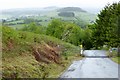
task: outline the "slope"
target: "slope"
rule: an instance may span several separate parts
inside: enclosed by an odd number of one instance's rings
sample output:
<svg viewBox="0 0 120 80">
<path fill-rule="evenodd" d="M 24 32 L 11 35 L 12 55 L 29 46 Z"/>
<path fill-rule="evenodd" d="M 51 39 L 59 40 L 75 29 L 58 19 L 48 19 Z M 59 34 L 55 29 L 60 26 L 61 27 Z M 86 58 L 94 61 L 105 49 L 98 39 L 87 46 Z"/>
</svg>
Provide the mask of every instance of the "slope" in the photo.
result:
<svg viewBox="0 0 120 80">
<path fill-rule="evenodd" d="M 70 64 L 73 59 L 78 59 L 82 58 L 77 54 L 74 53 L 79 53 L 79 48 L 75 46 L 65 42 L 59 40 L 59 39 L 52 37 L 44 35 L 35 34 L 30 32 L 17 31 L 12 29 L 12 28 L 7 27 L 3 27 L 2 32 L 3 30 L 2 37 L 2 59 L 2 72 L 3 78 L 49 78 L 47 77 L 53 78 L 57 78 L 60 74 L 61 72 L 65 70 L 66 67 Z"/>
</svg>

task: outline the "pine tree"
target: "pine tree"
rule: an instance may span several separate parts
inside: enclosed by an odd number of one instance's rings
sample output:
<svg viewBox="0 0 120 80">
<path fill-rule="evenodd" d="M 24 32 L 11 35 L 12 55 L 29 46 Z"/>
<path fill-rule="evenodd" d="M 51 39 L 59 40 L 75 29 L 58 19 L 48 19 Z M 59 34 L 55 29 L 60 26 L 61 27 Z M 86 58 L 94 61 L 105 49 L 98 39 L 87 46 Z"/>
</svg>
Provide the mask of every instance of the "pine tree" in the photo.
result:
<svg viewBox="0 0 120 80">
<path fill-rule="evenodd" d="M 99 15 L 98 13 L 98 19 L 96 20 L 94 33 L 93 34 L 94 40 L 95 38 L 94 42 L 97 47 L 106 44 L 110 46 L 117 47 L 120 45 L 120 2 L 116 3 L 114 3 L 111 5 L 108 4 L 100 13 Z"/>
</svg>

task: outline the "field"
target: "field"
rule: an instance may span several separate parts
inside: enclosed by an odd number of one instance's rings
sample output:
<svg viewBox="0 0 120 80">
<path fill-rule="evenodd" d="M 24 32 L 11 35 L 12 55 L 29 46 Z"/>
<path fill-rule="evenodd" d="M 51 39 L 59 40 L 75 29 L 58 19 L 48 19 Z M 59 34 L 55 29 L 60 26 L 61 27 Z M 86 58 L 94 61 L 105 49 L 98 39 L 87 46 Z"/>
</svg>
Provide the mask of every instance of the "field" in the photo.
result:
<svg viewBox="0 0 120 80">
<path fill-rule="evenodd" d="M 19 30 L 18 26 L 23 26 L 23 23 L 25 26 L 26 22 L 26 19 L 33 19 L 35 23 L 36 21 L 39 25 L 46 26 L 47 26 L 52 19 L 58 19 L 58 18 L 63 20 L 75 23 L 81 27 L 82 27 L 82 28 L 87 26 L 89 24 L 93 23 L 95 21 L 96 17 L 96 16 L 97 15 L 86 12 L 74 12 L 75 16 L 76 17 L 67 17 L 63 16 L 65 17 L 61 16 L 58 16 L 58 13 L 61 13 L 56 10 L 51 10 L 53 11 L 48 11 L 38 14 L 40 15 L 34 14 L 29 14 L 31 15 L 28 14 L 30 16 L 26 16 L 28 15 L 26 14 L 20 16 L 20 15 L 16 17 L 16 16 L 15 17 L 13 16 L 16 15 L 14 12 L 12 15 L 4 15 L 3 13 L 2 18 L 7 17 L 5 18 L 9 18 L 11 19 L 11 21 L 6 21 L 5 24 L 9 26 L 14 26 L 14 28 L 18 28 Z M 14 19 L 13 21 L 12 19 L 14 18 L 11 18 L 9 17 L 13 17 L 15 18 Z M 16 20 L 17 19 L 19 20 Z"/>
</svg>

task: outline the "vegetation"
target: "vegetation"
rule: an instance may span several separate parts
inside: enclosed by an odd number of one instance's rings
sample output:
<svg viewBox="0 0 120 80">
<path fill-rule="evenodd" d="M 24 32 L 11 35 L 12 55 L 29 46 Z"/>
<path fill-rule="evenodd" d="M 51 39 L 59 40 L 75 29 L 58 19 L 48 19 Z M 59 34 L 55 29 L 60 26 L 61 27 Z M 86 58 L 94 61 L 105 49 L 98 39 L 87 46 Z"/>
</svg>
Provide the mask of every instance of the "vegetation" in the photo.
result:
<svg viewBox="0 0 120 80">
<path fill-rule="evenodd" d="M 48 26 L 46 32 L 47 35 L 52 36 L 53 36 L 62 40 L 68 42 L 77 46 L 81 45 L 82 43 L 83 45 L 86 49 L 90 49 L 92 46 L 91 47 L 92 44 L 90 38 L 91 40 L 91 34 L 92 36 L 91 31 L 91 30 L 87 28 L 86 29 L 82 29 L 78 26 L 72 23 L 66 22 L 64 22 L 58 19 L 54 19 L 56 20 L 52 20 L 52 21 Z"/>
<path fill-rule="evenodd" d="M 60 16 L 67 17 L 74 17 L 76 15 L 72 12 L 61 12 L 57 14 Z"/>
<path fill-rule="evenodd" d="M 55 11 L 54 16 L 49 16 L 54 13 L 46 14 L 43 16 L 26 18 L 20 19 L 16 18 L 15 20 L 11 21 L 9 21 L 3 20 L 2 33 L 2 42 L 0 45 L 2 44 L 2 52 L 3 50 L 2 59 L 3 63 L 2 67 L 3 71 L 3 78 L 33 78 L 48 78 L 52 77 L 57 78 L 60 74 L 71 62 L 73 60 L 83 58 L 78 54 L 80 53 L 80 49 L 78 46 L 82 44 L 85 49 L 98 48 L 98 49 L 105 45 L 108 47 L 106 49 L 111 46 L 112 47 L 120 47 L 120 2 L 118 3 L 113 3 L 112 5 L 108 5 L 98 14 L 98 18 L 94 24 L 87 25 L 90 17 L 86 19 L 81 19 L 80 14 L 85 16 L 88 15 L 85 11 L 79 8 L 77 8 L 69 7 L 58 10 L 58 12 Z M 117 62 L 119 58 L 117 52 L 113 52 L 112 54 L 108 52 L 108 55 L 113 58 L 111 59 Z M 66 15 L 63 11 L 67 11 L 67 14 L 70 14 L 71 17 L 63 17 L 63 15 L 67 16 Z M 19 25 L 16 29 L 18 30 L 12 29 L 14 24 L 14 26 L 18 25 L 19 23 Z M 58 14 L 59 10 L 61 14 Z M 43 24 L 47 26 L 40 25 Z M 20 28 L 21 24 L 23 26 Z M 61 19 L 56 19 L 56 18 L 60 18 Z M 77 13 L 80 12 L 82 13 Z M 61 16 L 62 13 L 62 17 Z"/>
<path fill-rule="evenodd" d="M 14 8 L 11 12 L 11 10 L 3 11 L 3 12 L 2 16 L 6 16 L 8 19 L 4 19 L 4 17 L 3 18 L 3 20 L 4 24 L 5 24 L 12 27 L 13 25 L 15 29 L 17 27 L 19 29 L 18 25 L 20 26 L 24 25 L 29 24 L 32 22 L 36 22 L 38 24 L 42 26 L 47 26 L 49 22 L 50 21 L 55 18 L 60 18 L 65 21 L 73 22 L 83 28 L 87 26 L 90 23 L 95 21 L 96 17 L 96 15 L 95 14 L 91 14 L 85 11 L 80 8 L 76 7 L 64 7 L 66 8 L 62 8 L 46 9 L 46 8 L 42 10 L 40 9 L 20 9 L 14 10 Z M 59 10 L 62 10 L 64 9 L 68 9 L 64 11 L 64 12 L 68 12 L 68 15 L 70 12 L 71 16 L 74 12 L 74 17 L 70 17 L 60 16 L 58 14 L 63 12 L 63 10 L 62 12 L 60 11 L 59 13 Z M 19 15 L 24 14 L 21 16 Z M 8 15 L 10 16 L 7 17 L 7 15 Z M 77 19 L 75 18 L 76 16 L 77 18 Z"/>
<path fill-rule="evenodd" d="M 93 42 L 93 46 L 96 48 L 103 47 L 101 46 L 105 45 L 109 48 L 115 47 L 119 50 L 111 52 L 108 52 L 108 56 L 112 57 L 111 59 L 116 62 L 119 63 L 120 53 L 120 24 L 119 26 L 120 18 L 120 2 L 116 3 L 114 3 L 111 5 L 108 4 L 100 13 L 99 15 L 98 13 L 98 19 L 96 19 L 96 22 L 92 25 L 89 26 L 89 27 L 92 31 L 92 38 L 91 38 Z"/>
<path fill-rule="evenodd" d="M 118 3 L 114 3 L 111 5 L 107 5 L 100 13 L 99 15 L 98 13 L 98 18 L 95 23 L 92 27 L 93 32 L 94 46 L 99 47 L 97 46 L 101 46 L 105 44 L 109 46 L 115 47 L 119 47 L 117 46 L 120 45 L 120 28 L 119 24 L 120 12 L 120 2 Z"/>
<path fill-rule="evenodd" d="M 35 22 L 31 22 L 30 24 L 27 24 L 22 28 L 18 30 L 31 32 L 38 34 L 45 34 L 46 32 L 46 27 L 41 26 L 36 24 Z"/>
<path fill-rule="evenodd" d="M 79 55 L 79 50 L 80 52 L 79 47 L 77 47 L 68 43 L 62 41 L 56 38 L 44 35 L 38 34 L 32 33 L 34 32 L 21 31 L 17 31 L 9 27 L 7 27 L 3 26 L 2 32 L 3 30 L 2 39 L 3 46 L 2 49 L 3 53 L 2 54 L 2 62 L 3 62 L 2 66 L 3 74 L 3 78 L 40 78 L 53 77 L 57 78 L 63 70 L 65 70 L 68 65 L 70 64 L 73 59 L 81 58 Z M 49 72 L 53 72 L 54 73 L 49 73 Z M 77 53 L 78 53 L 78 54 L 74 54 Z M 59 71 L 58 69 L 59 67 Z"/>
<path fill-rule="evenodd" d="M 58 77 L 63 70 L 70 64 L 73 59 L 81 59 L 81 56 L 79 55 L 80 51 L 79 45 L 85 43 L 83 44 L 87 47 L 85 48 L 91 48 L 86 46 L 89 42 L 91 36 L 91 32 L 88 28 L 84 30 L 82 29 L 78 26 L 72 23 L 63 21 L 58 19 L 54 19 L 49 23 L 48 27 L 43 27 L 34 22 L 30 23 L 31 24 L 27 23 L 23 28 L 19 29 L 19 31 L 13 29 L 9 27 L 3 26 L 3 32 L 2 36 L 3 36 L 2 40 L 3 46 L 2 51 L 3 49 L 3 58 L 2 56 L 3 63 L 2 68 L 3 66 L 3 77 L 5 78 L 12 77 L 16 78 L 29 77 L 39 77 L 43 78 L 50 77 Z M 50 70 L 52 72 L 53 70 L 55 71 L 54 73 L 49 73 Z M 56 67 L 59 67 L 59 70 L 54 70 L 58 68 Z"/>
<path fill-rule="evenodd" d="M 77 12 L 87 12 L 78 7 L 66 7 L 58 10 L 60 12 L 66 12 L 64 11 L 72 12 L 70 11 Z"/>
<path fill-rule="evenodd" d="M 118 56 L 118 52 L 114 50 L 111 52 L 107 51 L 107 54 L 111 59 L 112 60 L 117 63 L 120 64 L 120 57 Z"/>
<path fill-rule="evenodd" d="M 119 64 L 120 64 L 120 57 L 116 57 L 112 58 L 113 61 Z"/>
</svg>

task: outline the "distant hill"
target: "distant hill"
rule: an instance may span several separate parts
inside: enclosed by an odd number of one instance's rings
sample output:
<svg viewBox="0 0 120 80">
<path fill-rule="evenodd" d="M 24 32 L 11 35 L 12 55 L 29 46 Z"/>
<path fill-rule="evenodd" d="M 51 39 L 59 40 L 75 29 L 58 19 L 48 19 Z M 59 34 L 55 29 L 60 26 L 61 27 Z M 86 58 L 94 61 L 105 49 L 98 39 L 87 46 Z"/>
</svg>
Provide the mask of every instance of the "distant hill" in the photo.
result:
<svg viewBox="0 0 120 80">
<path fill-rule="evenodd" d="M 61 12 L 57 14 L 59 15 L 57 16 L 68 17 L 75 17 L 75 14 L 72 12 Z"/>
<path fill-rule="evenodd" d="M 9 19 L 13 20 L 17 18 L 22 20 L 18 20 L 21 22 L 22 21 L 23 23 L 24 19 L 28 20 L 27 19 L 31 18 L 39 22 L 39 24 L 43 26 L 47 26 L 50 20 L 56 18 L 62 19 L 64 21 L 69 21 L 75 23 L 80 26 L 83 27 L 84 27 L 89 24 L 94 22 L 96 18 L 96 14 L 93 14 L 89 13 L 89 10 L 88 12 L 81 8 L 77 7 L 63 7 L 49 6 L 51 7 L 39 8 L 25 8 L 11 9 L 2 11 L 2 15 L 0 15 L 0 20 L 2 19 L 6 19 L 10 20 Z M 14 24 L 18 23 L 19 25 L 18 21 L 16 21 L 18 22 L 14 21 L 7 24 L 11 24 L 15 23 Z"/>
<path fill-rule="evenodd" d="M 59 8 L 58 12 L 64 12 L 68 11 L 77 12 L 86 12 L 86 11 L 78 7 L 65 7 L 60 9 Z"/>
</svg>

